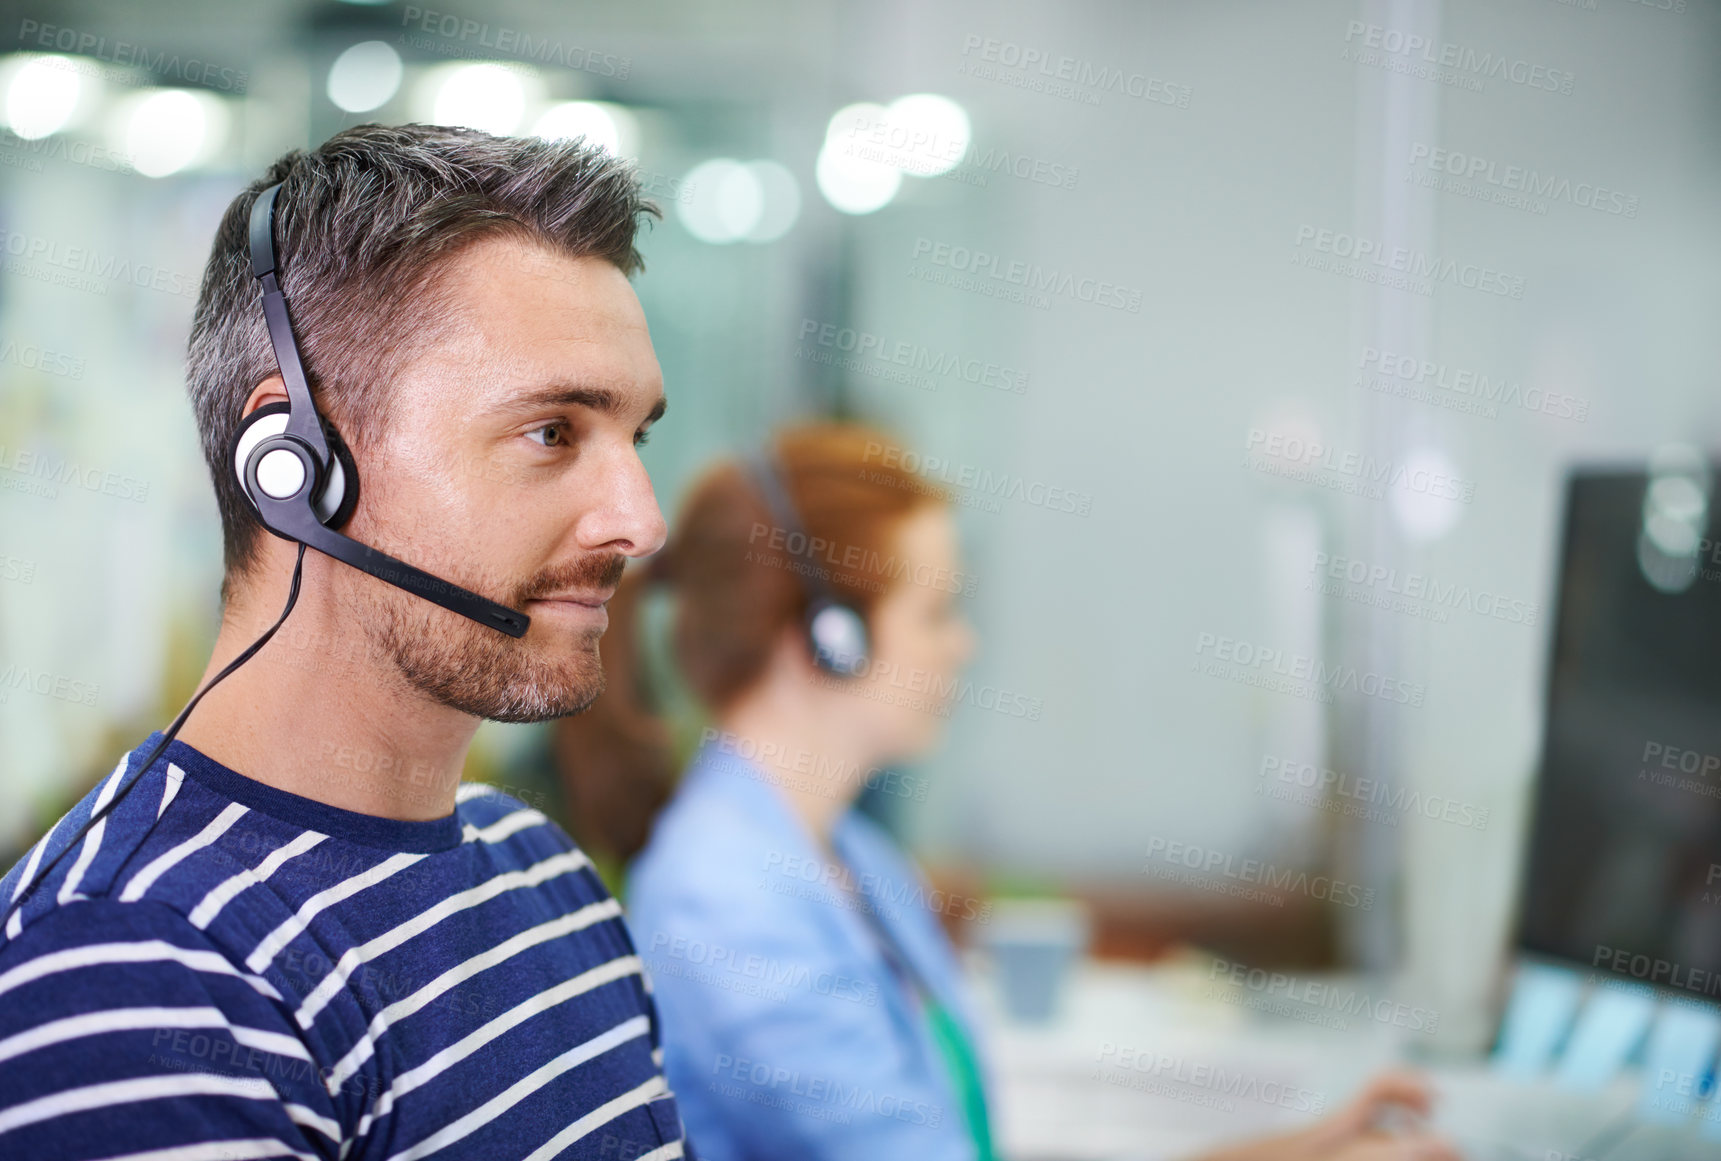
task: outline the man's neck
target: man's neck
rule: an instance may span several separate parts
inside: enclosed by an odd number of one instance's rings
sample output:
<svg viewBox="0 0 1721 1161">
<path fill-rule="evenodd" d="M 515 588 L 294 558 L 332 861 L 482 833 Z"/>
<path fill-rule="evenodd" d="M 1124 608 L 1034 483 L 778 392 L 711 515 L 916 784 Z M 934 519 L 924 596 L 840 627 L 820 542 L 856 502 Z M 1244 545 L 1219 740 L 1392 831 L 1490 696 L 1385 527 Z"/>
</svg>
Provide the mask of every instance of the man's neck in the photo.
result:
<svg viewBox="0 0 1721 1161">
<path fill-rule="evenodd" d="M 245 776 L 284 791 L 358 813 L 408 821 L 444 818 L 454 810 L 456 790 L 479 719 L 428 699 L 409 686 L 386 658 L 371 655 L 365 630 L 346 622 L 307 577 L 291 615 L 265 646 L 205 695 L 176 737 L 208 757 Z M 263 609 L 273 596 L 228 609 L 200 689 L 274 623 L 280 608 Z"/>
</svg>

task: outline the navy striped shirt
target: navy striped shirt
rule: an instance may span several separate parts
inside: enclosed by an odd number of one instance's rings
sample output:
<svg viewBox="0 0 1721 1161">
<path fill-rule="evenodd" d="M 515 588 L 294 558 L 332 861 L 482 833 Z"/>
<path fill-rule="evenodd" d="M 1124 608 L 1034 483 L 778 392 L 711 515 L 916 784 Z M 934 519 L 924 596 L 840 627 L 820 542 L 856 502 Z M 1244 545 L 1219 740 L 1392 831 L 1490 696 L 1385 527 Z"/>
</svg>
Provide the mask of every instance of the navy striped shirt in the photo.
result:
<svg viewBox="0 0 1721 1161">
<path fill-rule="evenodd" d="M 0 932 L 0 1157 L 214 1161 L 283 1157 L 415 1161 L 419 1158 L 602 1158 L 608 1161 L 683 1157 L 685 1144 L 675 1102 L 666 1085 L 649 982 L 614 899 L 569 836 L 541 813 L 486 785 L 462 784 L 454 814 L 431 821 L 393 820 L 342 810 L 244 778 L 176 739 L 137 784 L 26 899 Z M 158 732 L 125 759 L 0 881 L 0 902 L 10 902 L 161 740 Z"/>
</svg>

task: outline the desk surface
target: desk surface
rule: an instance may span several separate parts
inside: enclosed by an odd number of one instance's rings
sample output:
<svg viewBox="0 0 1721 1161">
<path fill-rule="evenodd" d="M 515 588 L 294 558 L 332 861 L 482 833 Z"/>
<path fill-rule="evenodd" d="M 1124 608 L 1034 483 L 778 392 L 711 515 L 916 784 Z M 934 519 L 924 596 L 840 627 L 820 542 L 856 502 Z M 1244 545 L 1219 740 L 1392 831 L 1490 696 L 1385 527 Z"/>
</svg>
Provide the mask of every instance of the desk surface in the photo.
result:
<svg viewBox="0 0 1721 1161">
<path fill-rule="evenodd" d="M 1042 1025 L 1020 1025 L 1004 1016 L 986 960 L 972 955 L 968 965 L 987 1028 L 997 1094 L 993 1110 L 1000 1149 L 1012 1161 L 1176 1161 L 1238 1138 L 1302 1127 L 1346 1102 L 1374 1072 L 1407 1063 L 1430 1077 L 1438 1098 L 1433 1124 L 1474 1161 L 1651 1161 L 1721 1161 L 1721 1143 L 1698 1140 L 1694 1130 L 1641 1126 L 1609 1150 L 1583 1153 L 1633 1106 L 1638 1094 L 1636 1078 L 1624 1077 L 1600 1092 L 1575 1093 L 1545 1081 L 1518 1081 L 1495 1074 L 1484 1061 L 1429 1062 L 1433 1039 L 1389 1005 L 1375 1008 L 1380 1018 L 1312 1007 L 1265 1012 L 1256 998 L 1210 983 L 1204 971 L 1186 966 L 1146 967 L 1088 961 L 1078 966 L 1052 1020 Z M 1347 981 L 1341 995 L 1368 998 L 1361 982 Z"/>
</svg>

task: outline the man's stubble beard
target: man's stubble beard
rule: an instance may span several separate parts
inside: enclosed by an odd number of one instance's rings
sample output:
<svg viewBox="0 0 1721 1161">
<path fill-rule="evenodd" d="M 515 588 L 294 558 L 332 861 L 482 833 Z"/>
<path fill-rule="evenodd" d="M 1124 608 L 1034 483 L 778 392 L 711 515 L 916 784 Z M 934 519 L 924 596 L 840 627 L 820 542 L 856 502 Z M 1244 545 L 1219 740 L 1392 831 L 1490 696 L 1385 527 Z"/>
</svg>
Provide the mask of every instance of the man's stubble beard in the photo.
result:
<svg viewBox="0 0 1721 1161">
<path fill-rule="evenodd" d="M 535 722 L 572 715 L 586 709 L 606 688 L 599 650 L 600 631 L 582 631 L 577 642 L 557 642 L 550 656 L 542 643 L 528 644 L 531 635 L 517 639 L 369 576 L 355 573 L 339 589 L 344 618 L 366 636 L 367 654 L 392 667 L 409 686 L 430 700 L 483 719 L 511 723 Z M 532 595 L 550 593 L 581 581 L 594 585 L 613 584 L 626 560 L 618 556 L 586 561 L 551 578 L 539 576 L 500 603 L 519 610 Z M 455 581 L 486 595 L 496 589 Z M 432 568 L 433 574 L 455 580 L 451 573 Z"/>
</svg>

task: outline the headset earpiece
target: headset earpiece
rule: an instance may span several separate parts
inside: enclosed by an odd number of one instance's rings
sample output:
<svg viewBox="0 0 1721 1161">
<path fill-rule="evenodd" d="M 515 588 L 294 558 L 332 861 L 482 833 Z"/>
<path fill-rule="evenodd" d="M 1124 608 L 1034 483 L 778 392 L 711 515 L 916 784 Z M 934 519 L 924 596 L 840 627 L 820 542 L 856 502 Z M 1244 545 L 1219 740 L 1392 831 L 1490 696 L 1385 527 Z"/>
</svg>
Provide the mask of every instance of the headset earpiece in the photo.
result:
<svg viewBox="0 0 1721 1161">
<path fill-rule="evenodd" d="M 349 450 L 332 425 L 319 414 L 319 419 L 333 460 L 326 470 L 314 470 L 313 475 L 319 478 L 312 492 L 312 507 L 319 523 L 332 528 L 342 527 L 351 517 L 358 499 L 358 477 L 356 465 Z M 267 440 L 274 451 L 262 449 L 262 456 L 292 456 L 292 452 L 281 445 L 292 437 L 284 436 L 291 405 L 285 402 L 275 402 L 257 408 L 244 418 L 234 437 L 230 459 L 242 490 L 255 509 L 257 503 L 248 474 L 248 462 Z M 274 488 L 286 488 L 285 495 L 297 490 L 292 483 L 303 478 L 286 459 L 279 459 L 278 464 L 259 464 L 256 470 L 265 486 L 269 485 L 272 467 L 276 467 Z M 315 464 L 315 455 L 306 448 L 306 459 Z"/>
<path fill-rule="evenodd" d="M 813 664 L 820 670 L 842 677 L 854 677 L 870 663 L 869 639 L 864 616 L 838 596 L 816 569 L 790 569 L 797 577 L 808 602 L 803 626 Z M 774 456 L 762 449 L 748 456 L 748 469 L 774 517 L 792 543 L 797 538 L 806 541 L 801 519 L 779 470 Z"/>
<path fill-rule="evenodd" d="M 868 636 L 864 618 L 848 604 L 828 598 L 814 598 L 809 605 L 806 622 L 807 637 L 811 646 L 815 665 L 824 670 L 840 676 L 854 676 L 868 662 L 869 650 Z"/>
</svg>

